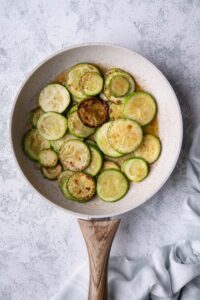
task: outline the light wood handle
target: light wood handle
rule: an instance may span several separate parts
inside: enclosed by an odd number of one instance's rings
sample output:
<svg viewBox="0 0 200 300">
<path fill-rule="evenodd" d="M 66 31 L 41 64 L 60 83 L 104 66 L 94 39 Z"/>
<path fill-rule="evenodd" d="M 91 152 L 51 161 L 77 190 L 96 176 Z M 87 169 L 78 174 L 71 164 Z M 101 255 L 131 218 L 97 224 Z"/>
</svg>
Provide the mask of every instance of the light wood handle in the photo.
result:
<svg viewBox="0 0 200 300">
<path fill-rule="evenodd" d="M 78 221 L 87 247 L 89 259 L 90 275 L 88 300 L 107 300 L 107 273 L 109 257 L 111 247 L 114 237 L 119 225 L 120 220 L 83 220 L 79 219 Z"/>
</svg>

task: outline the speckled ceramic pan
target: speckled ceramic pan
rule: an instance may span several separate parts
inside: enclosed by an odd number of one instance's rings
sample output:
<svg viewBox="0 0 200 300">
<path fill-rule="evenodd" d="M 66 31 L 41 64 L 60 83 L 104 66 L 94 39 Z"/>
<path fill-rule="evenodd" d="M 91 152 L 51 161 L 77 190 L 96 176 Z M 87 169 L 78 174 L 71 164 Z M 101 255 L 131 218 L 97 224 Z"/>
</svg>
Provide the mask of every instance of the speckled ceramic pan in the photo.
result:
<svg viewBox="0 0 200 300">
<path fill-rule="evenodd" d="M 180 152 L 182 141 L 182 116 L 177 98 L 171 86 L 163 74 L 150 62 L 136 52 L 120 47 L 107 44 L 88 44 L 70 47 L 58 52 L 41 63 L 27 78 L 20 89 L 16 99 L 11 118 L 11 138 L 13 150 L 18 164 L 24 175 L 36 191 L 47 200 L 68 212 L 76 214 L 83 217 L 96 218 L 103 218 L 113 216 L 127 212 L 142 204 L 153 196 L 164 184 L 172 172 L 176 164 Z M 162 150 L 160 158 L 153 166 L 147 179 L 139 184 L 133 184 L 125 197 L 120 201 L 113 203 L 107 203 L 97 198 L 90 202 L 83 204 L 71 201 L 67 201 L 63 196 L 58 187 L 57 182 L 52 182 L 44 179 L 39 172 L 37 165 L 27 159 L 22 150 L 21 142 L 23 135 L 27 128 L 27 117 L 30 110 L 35 108 L 38 94 L 42 88 L 64 70 L 79 62 L 89 62 L 108 67 L 118 67 L 131 73 L 135 78 L 137 83 L 146 91 L 153 95 L 157 101 L 158 107 L 159 133 L 162 144 Z M 102 226 L 94 222 L 86 221 L 80 221 L 86 239 L 91 241 L 91 235 L 89 228 L 93 227 L 93 233 L 102 229 L 103 239 L 101 239 L 101 234 L 92 238 L 94 242 L 92 248 L 95 244 L 95 238 L 102 241 L 108 239 L 111 241 L 117 226 L 116 221 L 109 221 L 109 225 L 105 221 L 101 221 Z M 90 281 L 90 299 L 104 299 L 100 292 L 105 284 L 105 276 L 103 276 L 103 282 L 97 287 L 95 282 Z M 97 243 L 96 256 L 100 253 L 103 260 L 99 264 L 107 264 L 106 260 L 102 253 L 101 245 Z M 93 266 L 91 261 L 91 268 L 92 272 L 98 272 L 98 267 Z M 94 274 L 93 279 L 97 278 L 98 274 Z M 105 235 L 105 228 L 108 235 Z"/>
</svg>

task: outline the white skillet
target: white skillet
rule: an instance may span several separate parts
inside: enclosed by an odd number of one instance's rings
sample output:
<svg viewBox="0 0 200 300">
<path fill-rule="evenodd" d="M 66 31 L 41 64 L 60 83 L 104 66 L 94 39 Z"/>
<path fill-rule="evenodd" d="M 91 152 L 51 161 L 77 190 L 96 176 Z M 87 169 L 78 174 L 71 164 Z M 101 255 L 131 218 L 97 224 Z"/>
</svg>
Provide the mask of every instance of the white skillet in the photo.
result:
<svg viewBox="0 0 200 300">
<path fill-rule="evenodd" d="M 22 85 L 16 97 L 11 118 L 11 142 L 13 150 L 17 163 L 25 177 L 36 191 L 45 199 L 65 210 L 87 220 L 78 220 L 87 245 L 89 255 L 91 276 L 90 277 L 89 300 L 106 299 L 107 291 L 106 287 L 107 273 L 107 265 L 111 245 L 120 220 L 111 220 L 106 218 L 115 216 L 129 211 L 142 204 L 153 196 L 164 184 L 172 172 L 176 164 L 181 148 L 183 132 L 182 116 L 177 98 L 171 86 L 163 74 L 150 62 L 136 52 L 121 47 L 108 44 L 86 44 L 66 48 L 56 53 L 45 60 L 41 64 L 35 68 Z M 28 128 L 27 118 L 29 111 L 37 106 L 37 95 L 44 86 L 52 80 L 60 73 L 78 62 L 89 62 L 108 67 L 119 67 L 131 73 L 142 88 L 154 96 L 158 105 L 158 110 L 159 132 L 162 145 L 162 152 L 159 160 L 155 163 L 151 169 L 150 175 L 141 183 L 132 185 L 128 193 L 123 200 L 113 203 L 107 203 L 102 201 L 97 198 L 93 201 L 84 204 L 80 204 L 72 201 L 67 201 L 59 190 L 56 182 L 51 182 L 45 179 L 41 176 L 37 165 L 27 159 L 23 152 L 21 145 L 21 141 L 24 133 Z"/>
</svg>

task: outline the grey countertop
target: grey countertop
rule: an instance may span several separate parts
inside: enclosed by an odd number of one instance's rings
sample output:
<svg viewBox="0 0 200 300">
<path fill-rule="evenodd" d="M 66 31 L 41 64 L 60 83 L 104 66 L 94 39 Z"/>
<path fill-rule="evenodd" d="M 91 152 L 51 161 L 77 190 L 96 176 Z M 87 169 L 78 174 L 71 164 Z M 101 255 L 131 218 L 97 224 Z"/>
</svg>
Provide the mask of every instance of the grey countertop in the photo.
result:
<svg viewBox="0 0 200 300">
<path fill-rule="evenodd" d="M 42 60 L 55 51 L 69 45 L 85 42 L 110 42 L 136 50 L 153 62 L 167 77 L 173 86 L 181 105 L 184 121 L 184 143 L 182 153 L 176 168 L 171 177 L 157 195 L 140 207 L 122 216 L 122 222 L 112 249 L 112 255 L 121 255 L 125 254 L 136 258 L 148 254 L 157 246 L 172 243 L 180 239 L 186 238 L 181 219 L 181 210 L 182 204 L 188 192 L 185 176 L 186 157 L 191 141 L 192 133 L 200 118 L 200 98 L 199 94 L 200 82 L 200 5 L 199 1 L 137 1 L 125 0 L 111 1 L 105 0 L 91 1 L 87 0 L 55 1 L 40 0 L 28 1 L 23 0 L 11 1 L 0 0 L 0 146 L 0 300 L 46 300 L 53 299 L 65 283 L 74 270 L 87 256 L 83 241 L 75 217 L 63 212 L 47 203 L 34 193 L 30 186 L 24 181 L 16 167 L 11 153 L 9 141 L 9 119 L 14 98 L 21 82 L 32 69 Z"/>
</svg>

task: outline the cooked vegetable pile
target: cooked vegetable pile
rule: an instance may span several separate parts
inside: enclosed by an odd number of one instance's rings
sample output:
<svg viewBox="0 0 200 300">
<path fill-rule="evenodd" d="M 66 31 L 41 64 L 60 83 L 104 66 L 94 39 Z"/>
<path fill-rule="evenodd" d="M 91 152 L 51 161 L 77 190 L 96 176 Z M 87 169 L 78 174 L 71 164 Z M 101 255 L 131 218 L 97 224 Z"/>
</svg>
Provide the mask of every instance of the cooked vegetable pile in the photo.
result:
<svg viewBox="0 0 200 300">
<path fill-rule="evenodd" d="M 161 144 L 159 138 L 147 130 L 152 127 L 156 117 L 157 107 L 155 100 L 151 95 L 143 91 L 136 91 L 136 83 L 132 76 L 124 70 L 115 68 L 109 69 L 103 77 L 98 68 L 92 64 L 82 63 L 74 66 L 66 72 L 63 80 L 48 84 L 39 94 L 39 107 L 30 112 L 29 119 L 31 129 L 25 134 L 23 142 L 24 150 L 28 158 L 39 163 L 43 176 L 50 180 L 58 179 L 58 184 L 64 196 L 68 199 L 83 203 L 92 199 L 96 193 L 103 200 L 107 202 L 114 202 L 124 197 L 128 191 L 130 182 L 136 183 L 142 181 L 149 173 L 150 165 L 158 159 L 161 151 Z"/>
</svg>

